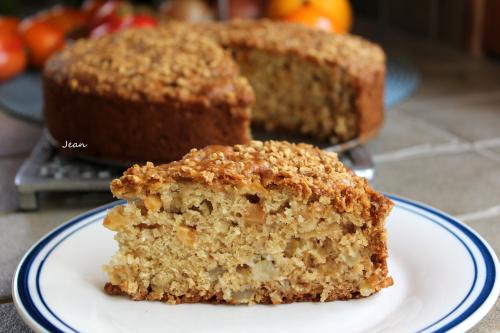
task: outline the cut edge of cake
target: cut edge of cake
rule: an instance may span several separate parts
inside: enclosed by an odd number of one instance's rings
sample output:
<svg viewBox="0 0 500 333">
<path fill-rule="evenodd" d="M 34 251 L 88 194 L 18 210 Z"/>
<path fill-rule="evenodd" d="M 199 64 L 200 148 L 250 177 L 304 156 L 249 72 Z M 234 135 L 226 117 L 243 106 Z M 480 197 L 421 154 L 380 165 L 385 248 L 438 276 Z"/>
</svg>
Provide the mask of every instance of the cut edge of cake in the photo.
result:
<svg viewBox="0 0 500 333">
<path fill-rule="evenodd" d="M 328 140 L 333 143 L 343 142 L 357 138 L 364 141 L 377 135 L 383 122 L 383 101 L 386 55 L 381 47 L 359 36 L 339 34 L 334 34 L 294 23 L 274 21 L 269 19 L 251 20 L 236 19 L 226 22 L 203 22 L 199 23 L 181 22 L 165 23 L 166 29 L 197 31 L 205 36 L 210 37 L 229 50 L 240 67 L 242 75 L 248 79 L 256 94 L 256 103 L 253 109 L 253 122 L 267 129 L 298 133 L 321 140 Z M 264 80 L 265 76 L 272 76 L 276 80 Z"/>
</svg>

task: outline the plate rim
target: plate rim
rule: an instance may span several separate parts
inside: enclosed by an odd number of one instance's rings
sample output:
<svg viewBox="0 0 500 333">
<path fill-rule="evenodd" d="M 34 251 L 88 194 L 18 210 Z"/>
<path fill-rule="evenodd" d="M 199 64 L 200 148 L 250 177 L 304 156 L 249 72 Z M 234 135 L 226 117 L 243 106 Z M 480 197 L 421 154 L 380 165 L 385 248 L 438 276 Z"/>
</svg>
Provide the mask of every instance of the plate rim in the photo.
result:
<svg viewBox="0 0 500 333">
<path fill-rule="evenodd" d="M 475 245 L 480 254 L 477 258 L 483 258 L 485 270 L 485 280 L 480 293 L 476 297 L 469 306 L 456 317 L 443 326 L 431 331 L 427 331 L 440 323 L 455 312 L 469 297 L 470 291 L 456 307 L 444 316 L 416 332 L 446 332 L 460 329 L 467 330 L 482 319 L 494 305 L 500 293 L 500 278 L 498 274 L 500 265 L 496 253 L 484 238 L 473 229 L 453 216 L 429 205 L 410 199 L 388 193 L 382 193 L 393 201 L 419 209 L 436 216 L 455 227 Z M 23 281 L 27 280 L 33 261 L 51 240 L 68 228 L 75 225 L 84 220 L 115 206 L 126 203 L 126 200 L 116 200 L 85 212 L 70 219 L 47 233 L 27 251 L 20 261 L 15 271 L 12 282 L 12 296 L 17 312 L 28 326 L 37 332 L 53 332 L 43 325 L 47 325 L 59 332 L 63 332 L 39 313 L 32 314 L 26 307 L 26 302 L 32 307 L 31 311 L 39 309 L 32 303 L 32 298 L 27 288 L 21 289 L 20 274 L 24 274 Z M 477 274 L 476 259 L 462 239 L 450 229 L 422 214 L 418 214 L 442 227 L 458 239 L 467 250 L 474 264 L 475 274 Z M 61 240 L 48 252 L 46 257 L 66 238 L 82 228 L 77 228 Z M 66 327 L 75 332 L 79 332 L 61 321 Z M 399 207 L 416 214 L 416 212 L 399 205 Z M 475 280 L 470 289 L 474 288 Z"/>
<path fill-rule="evenodd" d="M 467 331 L 480 321 L 491 309 L 494 305 L 500 294 L 500 279 L 499 274 L 500 265 L 498 257 L 489 243 L 475 230 L 455 217 L 441 210 L 417 201 L 392 194 L 383 193 L 392 200 L 401 202 L 408 205 L 416 207 L 429 213 L 436 215 L 461 231 L 468 239 L 472 241 L 481 254 L 480 258 L 484 259 L 484 265 L 486 269 L 486 273 L 484 284 L 481 291 L 471 305 L 450 322 L 441 327 L 436 330 L 430 332 L 435 333 L 439 332 L 462 331 Z M 468 294 L 451 312 L 432 324 L 416 332 L 418 333 L 423 332 L 439 323 L 455 312 L 468 298 Z M 461 238 L 439 222 L 433 221 L 451 233 L 464 245 L 476 266 L 476 258 L 471 252 L 469 247 L 465 244 Z M 493 271 L 488 275 L 488 267 Z M 488 292 L 484 294 L 485 288 L 489 288 Z M 477 274 L 477 267 L 475 267 L 475 274 Z M 473 284 L 469 290 L 473 290 Z M 424 217 L 429 218 L 420 214 L 418 214 Z"/>
</svg>

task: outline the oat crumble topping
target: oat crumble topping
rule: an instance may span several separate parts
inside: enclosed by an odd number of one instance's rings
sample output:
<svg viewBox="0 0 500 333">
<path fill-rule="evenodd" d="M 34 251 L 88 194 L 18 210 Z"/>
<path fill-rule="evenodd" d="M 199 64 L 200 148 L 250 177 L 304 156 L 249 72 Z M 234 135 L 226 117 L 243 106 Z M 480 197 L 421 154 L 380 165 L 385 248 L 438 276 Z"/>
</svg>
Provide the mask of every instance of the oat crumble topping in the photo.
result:
<svg viewBox="0 0 500 333">
<path fill-rule="evenodd" d="M 166 99 L 189 100 L 200 98 L 207 100 L 211 97 L 236 102 L 241 91 L 246 95 L 253 95 L 246 79 L 238 76 L 238 68 L 228 53 L 211 40 L 198 34 L 181 29 L 166 29 L 144 28 L 142 29 L 131 29 L 95 39 L 87 39 L 79 40 L 50 59 L 45 68 L 45 75 L 60 82 L 67 81 L 70 88 L 83 93 L 96 93 L 100 95 L 117 96 L 131 100 L 145 100 L 153 102 L 161 102 Z"/>
<path fill-rule="evenodd" d="M 267 187 L 272 186 L 285 186 L 296 191 L 301 196 L 318 200 L 324 195 L 340 195 L 342 191 L 356 191 L 363 192 L 369 190 L 365 179 L 356 176 L 339 161 L 336 154 L 322 151 L 320 149 L 307 144 L 295 144 L 277 141 L 253 141 L 246 145 L 224 146 L 209 146 L 200 150 L 194 149 L 184 156 L 182 160 L 166 164 L 155 166 L 151 163 L 141 166 L 135 165 L 127 170 L 121 178 L 113 181 L 111 185 L 112 192 L 119 197 L 130 198 L 137 196 L 142 196 L 155 191 L 164 184 L 181 180 L 192 181 L 213 185 L 227 185 L 242 186 L 251 185 Z"/>
</svg>

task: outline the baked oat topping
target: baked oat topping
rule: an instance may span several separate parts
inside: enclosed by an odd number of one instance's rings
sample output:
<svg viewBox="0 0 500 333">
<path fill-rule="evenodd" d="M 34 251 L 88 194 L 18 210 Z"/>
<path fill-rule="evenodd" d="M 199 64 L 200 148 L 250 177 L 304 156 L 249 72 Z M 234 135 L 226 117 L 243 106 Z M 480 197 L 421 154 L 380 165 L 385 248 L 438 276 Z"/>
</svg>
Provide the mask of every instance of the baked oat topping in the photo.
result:
<svg viewBox="0 0 500 333">
<path fill-rule="evenodd" d="M 85 93 L 96 93 L 100 95 L 117 96 L 131 100 L 145 100 L 159 102 L 169 99 L 191 100 L 196 97 L 208 99 L 208 96 L 236 102 L 239 95 L 252 96 L 251 88 L 244 78 L 238 76 L 238 68 L 228 53 L 211 40 L 198 34 L 180 29 L 163 29 L 146 28 L 142 29 L 131 29 L 95 39 L 79 40 L 50 59 L 45 67 L 45 75 L 61 82 L 67 82 L 70 88 Z"/>
<path fill-rule="evenodd" d="M 335 203 L 341 211 L 351 204 L 344 198 L 366 197 L 372 195 L 376 195 L 367 184 L 366 180 L 355 175 L 341 163 L 335 153 L 329 153 L 307 144 L 294 144 L 286 142 L 272 141 L 253 141 L 246 145 L 224 146 L 209 146 L 200 150 L 194 149 L 181 160 L 167 164 L 155 166 L 151 163 L 141 166 L 136 165 L 128 169 L 121 178 L 113 181 L 111 185 L 111 189 L 115 196 L 122 198 L 144 197 L 159 190 L 163 185 L 179 181 L 192 181 L 209 185 L 254 186 L 257 190 L 266 188 L 283 187 L 296 192 L 298 196 L 311 200 L 318 201 L 323 196 L 332 196 L 339 199 Z"/>
</svg>

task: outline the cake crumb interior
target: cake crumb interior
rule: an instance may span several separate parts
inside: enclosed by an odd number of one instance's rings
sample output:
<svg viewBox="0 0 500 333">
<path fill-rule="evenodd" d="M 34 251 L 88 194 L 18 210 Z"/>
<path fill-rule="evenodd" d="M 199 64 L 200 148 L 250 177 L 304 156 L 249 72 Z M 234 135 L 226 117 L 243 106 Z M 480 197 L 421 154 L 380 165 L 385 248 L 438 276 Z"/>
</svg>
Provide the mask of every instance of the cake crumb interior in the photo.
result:
<svg viewBox="0 0 500 333">
<path fill-rule="evenodd" d="M 354 214 L 336 212 L 326 196 L 312 203 L 284 190 L 250 190 L 227 185 L 217 189 L 210 189 L 192 182 L 166 184 L 159 191 L 141 199 L 131 200 L 128 205 L 115 207 L 107 215 L 103 225 L 117 232 L 116 238 L 121 248 L 105 268 L 111 284 L 135 299 L 159 300 L 172 303 L 206 300 L 230 303 L 284 303 L 299 299 L 324 301 L 370 295 L 390 283 L 371 246 L 371 233 L 382 227 Z"/>
</svg>

